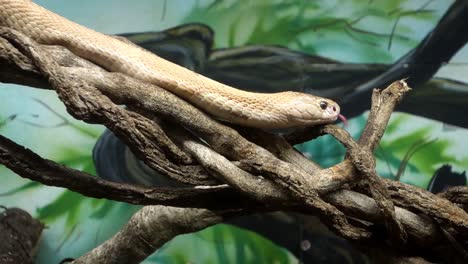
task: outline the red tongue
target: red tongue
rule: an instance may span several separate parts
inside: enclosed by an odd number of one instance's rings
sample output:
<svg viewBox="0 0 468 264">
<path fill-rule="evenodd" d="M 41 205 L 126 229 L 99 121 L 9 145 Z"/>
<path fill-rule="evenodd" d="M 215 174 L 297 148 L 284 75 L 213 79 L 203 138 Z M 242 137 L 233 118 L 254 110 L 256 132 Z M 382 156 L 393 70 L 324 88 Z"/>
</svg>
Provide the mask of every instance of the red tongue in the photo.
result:
<svg viewBox="0 0 468 264">
<path fill-rule="evenodd" d="M 343 123 L 345 127 L 348 126 L 348 121 L 347 120 L 343 115 L 339 114 L 338 117 Z"/>
</svg>

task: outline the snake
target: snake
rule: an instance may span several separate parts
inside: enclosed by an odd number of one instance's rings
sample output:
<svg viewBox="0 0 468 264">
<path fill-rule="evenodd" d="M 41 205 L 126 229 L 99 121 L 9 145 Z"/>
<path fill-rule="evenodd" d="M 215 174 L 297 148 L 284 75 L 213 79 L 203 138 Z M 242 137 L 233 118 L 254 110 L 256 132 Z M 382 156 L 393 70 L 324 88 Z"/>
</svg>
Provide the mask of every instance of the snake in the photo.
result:
<svg viewBox="0 0 468 264">
<path fill-rule="evenodd" d="M 11 28 L 24 34 L 38 43 L 45 45 L 59 45 L 65 47 L 77 56 L 92 62 L 110 72 L 117 72 L 127 75 L 140 81 L 158 86 L 178 96 L 218 119 L 224 121 L 242 126 L 266 129 L 276 129 L 312 126 L 332 123 L 339 119 L 346 123 L 346 119 L 340 113 L 340 106 L 332 100 L 306 93 L 288 91 L 273 93 L 259 93 L 246 91 L 223 84 L 164 59 L 140 47 L 118 38 L 95 31 L 71 21 L 40 6 L 29 0 L 0 0 L 0 26 Z"/>
</svg>

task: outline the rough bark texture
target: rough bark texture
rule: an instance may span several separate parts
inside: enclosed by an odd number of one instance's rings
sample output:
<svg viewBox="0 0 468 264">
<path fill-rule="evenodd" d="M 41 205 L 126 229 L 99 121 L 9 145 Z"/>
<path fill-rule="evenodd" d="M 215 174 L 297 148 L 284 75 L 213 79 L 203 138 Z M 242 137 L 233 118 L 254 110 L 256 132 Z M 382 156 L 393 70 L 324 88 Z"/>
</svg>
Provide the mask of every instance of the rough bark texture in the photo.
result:
<svg viewBox="0 0 468 264">
<path fill-rule="evenodd" d="M 203 209 L 190 209 L 160 206 L 146 206 L 139 210 L 121 230 L 111 239 L 105 242 L 85 255 L 72 263 L 80 263 L 139 263 L 152 253 L 174 237 L 180 234 L 194 232 L 223 221 L 222 213 L 218 213 Z M 126 252 L 126 254 L 116 254 L 116 252 Z"/>
<path fill-rule="evenodd" d="M 374 90 L 371 111 L 368 122 L 358 142 L 354 141 L 344 129 L 329 125 L 302 130 L 285 138 L 264 132 L 222 124 L 198 109 L 159 87 L 142 82 L 121 74 L 108 72 L 75 56 L 62 48 L 39 45 L 19 33 L 3 28 L 0 32 L 0 81 L 17 83 L 42 88 L 50 87 L 55 90 L 71 115 L 86 122 L 104 124 L 126 143 L 141 160 L 162 175 L 188 185 L 179 189 L 146 188 L 102 180 L 44 159 L 4 137 L 0 137 L 0 162 L 20 175 L 50 185 L 65 187 L 91 197 L 106 198 L 137 204 L 178 206 L 183 208 L 156 206 L 145 207 L 114 237 L 75 262 L 80 263 L 118 263 L 142 260 L 167 241 L 178 234 L 196 231 L 235 215 L 284 209 L 317 215 L 329 228 L 344 237 L 361 244 L 393 248 L 403 255 L 415 250 L 425 257 L 430 258 L 439 253 L 441 259 L 461 261 L 466 255 L 468 236 L 468 214 L 451 201 L 415 187 L 397 182 L 382 179 L 376 175 L 373 153 L 381 138 L 393 109 L 409 89 L 403 81 L 396 81 L 382 91 Z M 324 134 L 331 134 L 347 148 L 348 154 L 344 161 L 330 168 L 322 169 L 294 149 L 290 143 L 298 143 Z M 400 242 L 405 242 L 405 250 L 400 252 Z M 450 197 L 463 197 L 454 193 L 445 195 Z M 121 103 L 127 105 L 127 109 L 120 108 Z M 465 201 L 457 198 L 457 203 Z"/>
<path fill-rule="evenodd" d="M 0 213 L 0 263 L 5 264 L 15 264 L 19 263 L 30 264 L 34 263 L 34 259 L 37 247 L 39 243 L 44 225 L 26 212 L 17 208 L 2 208 L 3 212 Z"/>
</svg>

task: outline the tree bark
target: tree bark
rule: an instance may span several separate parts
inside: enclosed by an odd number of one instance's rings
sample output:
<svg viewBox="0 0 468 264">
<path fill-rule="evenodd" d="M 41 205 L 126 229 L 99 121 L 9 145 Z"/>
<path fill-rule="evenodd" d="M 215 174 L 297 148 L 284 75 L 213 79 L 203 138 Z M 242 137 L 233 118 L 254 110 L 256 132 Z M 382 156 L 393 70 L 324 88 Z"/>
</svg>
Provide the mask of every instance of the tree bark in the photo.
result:
<svg viewBox="0 0 468 264">
<path fill-rule="evenodd" d="M 14 31 L 2 28 L 0 32 L 0 73 L 8 68 L 9 75 L 0 75 L 1 80 L 45 88 L 47 84 L 55 90 L 71 115 L 86 122 L 104 124 L 126 143 L 137 156 L 158 173 L 189 186 L 180 189 L 149 188 L 109 182 L 44 159 L 4 137 L 0 137 L 0 162 L 20 175 L 49 185 L 65 187 L 91 197 L 106 198 L 137 204 L 179 206 L 185 209 L 157 206 L 145 207 L 112 239 L 76 261 L 97 260 L 107 263 L 118 263 L 123 260 L 141 260 L 177 234 L 192 232 L 237 215 L 278 210 L 289 210 L 316 215 L 332 230 L 343 237 L 360 244 L 389 246 L 404 255 L 415 249 L 426 257 L 434 257 L 434 252 L 440 254 L 439 258 L 461 260 L 465 257 L 468 238 L 468 214 L 450 201 L 415 187 L 377 177 L 372 152 L 382 136 L 393 109 L 409 89 L 404 81 L 396 81 L 383 91 L 374 90 L 369 121 L 357 143 L 341 128 L 329 125 L 303 130 L 286 137 L 224 124 L 213 119 L 203 112 L 159 87 L 145 83 L 121 74 L 108 72 L 75 56 L 62 48 L 42 46 Z M 322 169 L 296 151 L 287 141 L 297 143 L 327 133 L 335 137 L 347 148 L 348 154 L 343 162 L 329 168 Z M 405 243 L 405 250 L 401 250 L 400 242 Z M 121 103 L 127 105 L 127 109 L 120 108 Z M 180 223 L 181 215 L 188 218 Z M 142 234 L 141 229 L 151 232 Z"/>
<path fill-rule="evenodd" d="M 5 264 L 15 264 L 19 263 L 30 264 L 34 263 L 34 259 L 44 226 L 41 222 L 33 218 L 26 212 L 18 208 L 3 208 L 3 212 L 0 213 L 0 263 Z"/>
</svg>

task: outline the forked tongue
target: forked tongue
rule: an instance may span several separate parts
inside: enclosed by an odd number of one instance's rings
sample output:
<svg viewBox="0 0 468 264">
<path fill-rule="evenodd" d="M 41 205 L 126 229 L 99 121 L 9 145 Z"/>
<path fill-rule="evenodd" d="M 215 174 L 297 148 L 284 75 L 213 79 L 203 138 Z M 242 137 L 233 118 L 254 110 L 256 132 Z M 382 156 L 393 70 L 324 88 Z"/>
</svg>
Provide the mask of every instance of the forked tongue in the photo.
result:
<svg viewBox="0 0 468 264">
<path fill-rule="evenodd" d="M 339 114 L 338 117 L 343 123 L 345 128 L 346 127 L 348 126 L 348 122 L 346 118 L 341 114 Z"/>
</svg>

